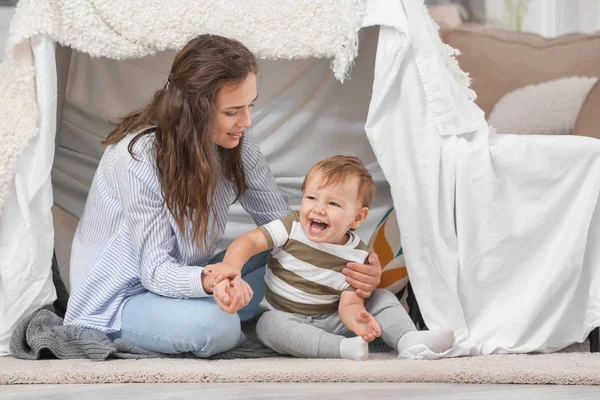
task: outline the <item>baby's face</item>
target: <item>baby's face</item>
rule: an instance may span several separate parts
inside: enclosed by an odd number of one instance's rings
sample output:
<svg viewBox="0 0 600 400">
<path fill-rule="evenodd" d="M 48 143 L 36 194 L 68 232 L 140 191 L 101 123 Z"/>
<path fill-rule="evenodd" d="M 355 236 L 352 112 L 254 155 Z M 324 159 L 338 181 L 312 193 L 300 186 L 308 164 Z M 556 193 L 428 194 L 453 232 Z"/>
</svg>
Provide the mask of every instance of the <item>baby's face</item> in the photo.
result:
<svg viewBox="0 0 600 400">
<path fill-rule="evenodd" d="M 358 187 L 359 179 L 351 176 L 339 185 L 321 186 L 322 177 L 320 172 L 315 171 L 306 182 L 300 209 L 300 222 L 303 229 L 310 240 L 318 243 L 345 244 L 348 240 L 346 234 L 348 230 L 357 228 L 367 215 L 368 209 L 362 206 L 358 198 Z"/>
</svg>

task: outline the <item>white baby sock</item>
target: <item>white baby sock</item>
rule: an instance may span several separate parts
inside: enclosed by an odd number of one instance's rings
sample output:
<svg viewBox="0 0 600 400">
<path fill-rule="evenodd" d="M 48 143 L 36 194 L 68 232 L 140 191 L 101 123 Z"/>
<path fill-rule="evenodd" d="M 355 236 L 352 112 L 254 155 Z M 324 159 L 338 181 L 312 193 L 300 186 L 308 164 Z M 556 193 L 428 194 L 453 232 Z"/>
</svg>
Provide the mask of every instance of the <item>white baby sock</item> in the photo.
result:
<svg viewBox="0 0 600 400">
<path fill-rule="evenodd" d="M 440 353 L 445 351 L 452 347 L 454 343 L 454 332 L 451 330 L 444 330 L 440 331 L 411 331 L 403 335 L 398 342 L 398 351 L 399 353 L 415 345 L 424 345 L 432 351 L 436 353 Z"/>
<path fill-rule="evenodd" d="M 351 338 L 345 338 L 341 340 L 340 347 L 340 357 L 344 359 L 357 360 L 367 360 L 369 355 L 368 348 L 368 343 L 362 339 L 362 337 L 358 336 Z"/>
</svg>

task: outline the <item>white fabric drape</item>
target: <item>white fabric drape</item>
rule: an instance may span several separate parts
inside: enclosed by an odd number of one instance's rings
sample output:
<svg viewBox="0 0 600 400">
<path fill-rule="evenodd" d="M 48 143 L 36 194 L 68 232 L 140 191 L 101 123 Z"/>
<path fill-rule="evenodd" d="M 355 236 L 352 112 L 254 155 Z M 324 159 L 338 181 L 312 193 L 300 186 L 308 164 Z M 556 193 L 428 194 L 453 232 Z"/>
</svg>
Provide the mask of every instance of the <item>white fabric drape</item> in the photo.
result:
<svg viewBox="0 0 600 400">
<path fill-rule="evenodd" d="M 36 88 L 39 113 L 39 128 L 40 134 L 33 138 L 19 161 L 15 176 L 11 183 L 4 206 L 9 211 L 4 213 L 0 227 L 0 310 L 0 356 L 8 354 L 8 346 L 11 334 L 19 318 L 53 302 L 56 298 L 56 292 L 52 280 L 51 263 L 54 244 L 54 232 L 51 210 L 53 200 L 50 173 L 54 156 L 54 142 L 56 126 L 56 107 L 57 79 L 54 49 L 54 43 L 48 35 L 41 35 L 32 40 L 32 47 L 36 70 Z"/>
<path fill-rule="evenodd" d="M 366 126 L 366 131 L 391 188 L 410 278 L 427 325 L 433 329 L 451 327 L 457 331 L 457 343 L 445 356 L 499 353 L 550 352 L 584 340 L 594 326 L 600 326 L 600 141 L 592 138 L 497 135 L 490 134 L 481 112 L 453 83 L 436 48 L 436 34 L 423 7 L 417 1 L 403 0 L 403 7 L 377 0 L 371 3 L 366 24 L 382 24 L 378 47 L 373 94 Z M 422 349 L 416 349 L 415 357 L 438 357 Z"/>
</svg>

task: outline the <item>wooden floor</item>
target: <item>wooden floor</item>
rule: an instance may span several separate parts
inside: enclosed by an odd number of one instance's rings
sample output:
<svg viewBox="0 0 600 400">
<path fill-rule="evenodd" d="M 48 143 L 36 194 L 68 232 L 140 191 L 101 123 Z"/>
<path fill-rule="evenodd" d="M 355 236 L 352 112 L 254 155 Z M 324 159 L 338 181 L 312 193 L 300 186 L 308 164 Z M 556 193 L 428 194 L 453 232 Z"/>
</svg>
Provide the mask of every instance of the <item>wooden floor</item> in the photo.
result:
<svg viewBox="0 0 600 400">
<path fill-rule="evenodd" d="M 29 399 L 84 399 L 88 400 L 107 399 L 115 400 L 134 399 L 284 399 L 336 400 L 361 399 L 396 399 L 400 398 L 417 399 L 431 398 L 442 399 L 500 399 L 504 400 L 523 399 L 600 399 L 600 387 L 588 386 L 515 385 L 424 384 L 412 384 L 408 383 L 398 384 L 376 383 L 372 384 L 346 383 L 322 383 L 318 384 L 304 383 L 267 383 L 265 384 L 143 384 L 83 385 L 20 385 L 0 387 L 0 399 L 22 400 Z"/>
</svg>

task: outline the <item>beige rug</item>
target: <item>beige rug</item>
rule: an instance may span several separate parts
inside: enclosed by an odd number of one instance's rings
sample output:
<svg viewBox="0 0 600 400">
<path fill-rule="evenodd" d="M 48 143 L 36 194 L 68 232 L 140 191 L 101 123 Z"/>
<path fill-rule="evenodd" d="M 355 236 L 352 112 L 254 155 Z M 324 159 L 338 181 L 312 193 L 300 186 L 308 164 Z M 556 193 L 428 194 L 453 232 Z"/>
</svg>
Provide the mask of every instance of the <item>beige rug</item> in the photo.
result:
<svg viewBox="0 0 600 400">
<path fill-rule="evenodd" d="M 49 360 L 27 361 L 6 357 L 0 359 L 0 384 L 109 383 L 241 382 L 426 382 L 504 384 L 565 384 L 600 385 L 600 353 L 590 354 L 588 345 L 576 345 L 561 353 L 530 355 L 499 355 L 424 361 L 397 360 L 390 354 L 373 354 L 369 360 L 364 362 L 341 360 L 320 360 L 280 358 L 211 361 L 184 359 L 115 360 L 103 362 L 93 362 L 85 360 Z"/>
</svg>

